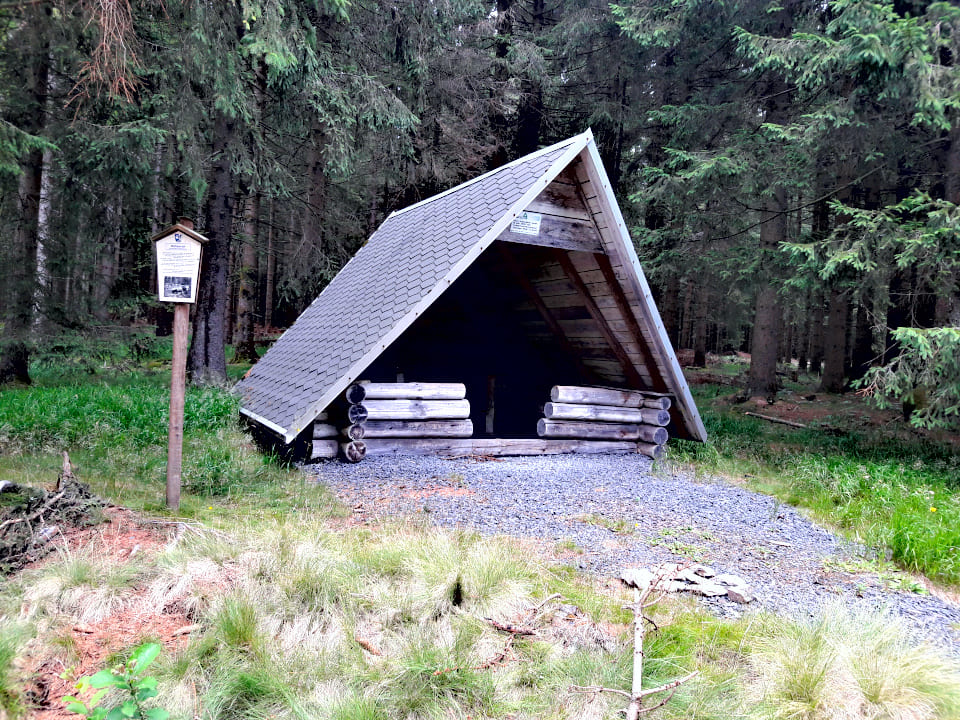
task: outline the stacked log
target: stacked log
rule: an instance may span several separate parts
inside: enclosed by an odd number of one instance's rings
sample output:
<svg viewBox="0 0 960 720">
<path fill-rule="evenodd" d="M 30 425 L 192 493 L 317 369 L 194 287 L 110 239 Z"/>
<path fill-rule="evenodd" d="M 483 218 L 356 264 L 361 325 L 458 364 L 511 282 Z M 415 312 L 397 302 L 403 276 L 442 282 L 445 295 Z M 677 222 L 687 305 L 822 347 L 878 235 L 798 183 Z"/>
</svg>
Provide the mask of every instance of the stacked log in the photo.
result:
<svg viewBox="0 0 960 720">
<path fill-rule="evenodd" d="M 544 404 L 544 417 L 538 423 L 538 435 L 543 438 L 636 441 L 638 452 L 655 459 L 663 457 L 669 435 L 665 427 L 670 421 L 671 398 L 667 395 L 650 392 L 609 388 L 570 386 L 554 386 L 551 391 L 551 402 Z"/>
<path fill-rule="evenodd" d="M 345 397 L 351 403 L 347 414 L 353 427 L 360 426 L 368 447 L 377 450 L 376 454 L 382 454 L 392 446 L 408 444 L 411 440 L 435 438 L 470 438 L 473 434 L 473 425 L 470 419 L 470 405 L 466 397 L 466 386 L 461 383 L 433 383 L 411 382 L 385 383 L 363 382 L 348 387 Z"/>
<path fill-rule="evenodd" d="M 313 424 L 311 460 L 322 459 L 335 458 L 339 450 L 338 431 L 335 425 L 331 424 L 326 413 L 321 413 L 315 420 Z"/>
</svg>

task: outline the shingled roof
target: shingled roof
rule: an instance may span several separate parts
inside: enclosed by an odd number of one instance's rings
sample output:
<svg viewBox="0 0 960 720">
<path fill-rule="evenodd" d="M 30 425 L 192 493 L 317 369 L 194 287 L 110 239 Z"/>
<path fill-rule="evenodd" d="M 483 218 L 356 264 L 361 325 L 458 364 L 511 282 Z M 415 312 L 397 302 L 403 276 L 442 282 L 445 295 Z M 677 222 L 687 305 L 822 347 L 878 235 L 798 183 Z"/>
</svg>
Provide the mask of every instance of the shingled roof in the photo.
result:
<svg viewBox="0 0 960 720">
<path fill-rule="evenodd" d="M 578 155 L 600 172 L 608 193 L 609 186 L 589 131 L 527 156 L 431 198 L 392 214 L 237 386 L 243 414 L 291 442 L 388 347 L 472 264 L 479 256 Z M 706 435 L 655 308 L 621 216 L 616 209 L 618 252 L 627 256 L 639 282 L 637 293 L 649 307 L 641 318 L 664 346 L 662 372 L 678 402 L 688 436 L 704 440 Z"/>
</svg>

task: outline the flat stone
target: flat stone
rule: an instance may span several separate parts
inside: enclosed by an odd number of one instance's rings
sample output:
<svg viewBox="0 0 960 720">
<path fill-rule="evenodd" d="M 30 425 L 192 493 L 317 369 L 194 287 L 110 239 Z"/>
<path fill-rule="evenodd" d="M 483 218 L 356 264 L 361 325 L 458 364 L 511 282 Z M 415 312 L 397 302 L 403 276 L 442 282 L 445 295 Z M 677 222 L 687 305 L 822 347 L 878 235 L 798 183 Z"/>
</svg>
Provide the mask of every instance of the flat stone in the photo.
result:
<svg viewBox="0 0 960 720">
<path fill-rule="evenodd" d="M 747 585 L 747 582 L 742 578 L 738 576 L 730 574 L 721 574 L 712 579 L 713 581 L 722 585 L 731 586 L 742 587 Z"/>
<path fill-rule="evenodd" d="M 684 568 L 677 573 L 674 577 L 678 580 L 682 580 L 691 583 L 697 584 L 703 582 L 706 576 L 697 575 L 694 568 Z"/>
<path fill-rule="evenodd" d="M 708 566 L 704 565 L 695 565 L 692 569 L 695 574 L 701 577 L 708 578 L 712 578 L 716 576 L 716 571 L 712 568 Z"/>
<path fill-rule="evenodd" d="M 653 581 L 655 576 L 651 571 L 645 568 L 628 568 L 621 571 L 620 578 L 627 586 L 643 589 L 649 586 Z"/>
<path fill-rule="evenodd" d="M 708 597 L 718 597 L 728 594 L 728 589 L 726 588 L 711 582 L 702 582 L 700 583 L 688 585 L 686 589 L 692 592 Z"/>
<path fill-rule="evenodd" d="M 749 603 L 755 599 L 754 597 L 744 585 L 740 587 L 731 587 L 727 588 L 726 593 L 729 598 L 735 602 L 742 604 Z"/>
</svg>

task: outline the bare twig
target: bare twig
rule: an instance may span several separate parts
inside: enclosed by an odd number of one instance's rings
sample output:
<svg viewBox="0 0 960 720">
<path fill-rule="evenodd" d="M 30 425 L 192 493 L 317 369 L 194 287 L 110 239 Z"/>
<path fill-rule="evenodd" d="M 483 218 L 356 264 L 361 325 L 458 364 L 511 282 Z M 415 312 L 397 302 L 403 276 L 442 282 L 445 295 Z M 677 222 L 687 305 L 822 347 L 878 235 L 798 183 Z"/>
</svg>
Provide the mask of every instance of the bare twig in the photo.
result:
<svg viewBox="0 0 960 720">
<path fill-rule="evenodd" d="M 679 679 L 669 682 L 657 687 L 645 690 L 639 693 L 639 697 L 646 697 L 650 695 L 677 689 L 681 685 L 696 677 L 699 673 L 699 671 L 692 671 L 687 675 Z"/>
<path fill-rule="evenodd" d="M 571 691 L 579 693 L 599 693 L 606 692 L 620 695 L 632 700 L 630 693 L 622 690 L 600 686 L 577 686 L 575 685 L 570 688 Z"/>
<path fill-rule="evenodd" d="M 520 627 L 507 623 L 501 623 L 495 620 L 488 618 L 485 619 L 497 630 L 508 633 L 512 635 L 518 635 L 531 636 L 536 634 L 536 631 L 531 628 Z"/>
<path fill-rule="evenodd" d="M 626 720 L 637 720 L 640 716 L 666 705 L 672 698 L 680 686 L 698 675 L 700 671 L 694 671 L 683 677 L 647 690 L 642 690 L 644 650 L 644 642 L 647 623 L 657 628 L 653 620 L 643 614 L 644 610 L 656 604 L 665 595 L 664 582 L 678 571 L 677 567 L 672 568 L 662 567 L 658 574 L 653 577 L 649 583 L 641 587 L 634 587 L 634 603 L 626 607 L 634 612 L 634 660 L 631 692 L 599 686 L 572 686 L 571 690 L 575 692 L 613 693 L 629 698 L 629 703 L 626 709 Z M 669 694 L 654 705 L 646 708 L 642 707 L 644 698 L 665 692 Z"/>
<path fill-rule="evenodd" d="M 30 515 L 22 518 L 14 518 L 0 523 L 0 530 L 10 525 L 24 522 L 28 523 L 39 518 L 63 497 L 64 493 L 60 492 L 49 497 L 40 508 Z"/>
</svg>

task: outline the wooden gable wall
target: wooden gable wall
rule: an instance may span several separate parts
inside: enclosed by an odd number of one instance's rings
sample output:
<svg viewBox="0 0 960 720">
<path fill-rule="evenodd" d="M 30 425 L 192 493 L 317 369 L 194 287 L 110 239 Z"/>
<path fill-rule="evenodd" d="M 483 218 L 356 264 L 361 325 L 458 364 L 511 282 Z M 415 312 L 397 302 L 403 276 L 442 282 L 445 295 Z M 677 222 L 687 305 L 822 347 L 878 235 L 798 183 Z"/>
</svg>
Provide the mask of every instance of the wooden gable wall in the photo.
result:
<svg viewBox="0 0 960 720">
<path fill-rule="evenodd" d="M 662 391 L 665 385 L 649 332 L 642 325 L 639 303 L 625 276 L 623 265 L 615 246 L 604 234 L 609 232 L 603 207 L 579 158 L 558 176 L 526 209 L 543 214 L 540 236 L 532 236 L 506 231 L 498 238 L 507 245 L 502 252 L 509 263 L 524 276 L 517 279 L 527 285 L 527 301 L 522 305 L 530 332 L 562 334 L 561 340 L 579 359 L 587 374 L 600 382 L 621 386 Z M 520 249 L 517 244 L 538 247 Z"/>
</svg>

